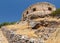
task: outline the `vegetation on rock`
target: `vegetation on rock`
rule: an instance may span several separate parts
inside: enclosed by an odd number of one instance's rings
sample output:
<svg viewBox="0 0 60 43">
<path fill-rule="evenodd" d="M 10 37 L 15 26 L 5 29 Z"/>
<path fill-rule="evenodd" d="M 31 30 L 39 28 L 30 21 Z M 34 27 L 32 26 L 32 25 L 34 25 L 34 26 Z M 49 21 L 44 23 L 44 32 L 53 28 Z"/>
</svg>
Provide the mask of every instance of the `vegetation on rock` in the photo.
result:
<svg viewBox="0 0 60 43">
<path fill-rule="evenodd" d="M 15 24 L 17 22 L 5 22 L 0 24 L 0 28 L 3 26 Z"/>
<path fill-rule="evenodd" d="M 57 11 L 52 12 L 51 16 L 60 16 L 60 8 L 56 10 Z"/>
</svg>

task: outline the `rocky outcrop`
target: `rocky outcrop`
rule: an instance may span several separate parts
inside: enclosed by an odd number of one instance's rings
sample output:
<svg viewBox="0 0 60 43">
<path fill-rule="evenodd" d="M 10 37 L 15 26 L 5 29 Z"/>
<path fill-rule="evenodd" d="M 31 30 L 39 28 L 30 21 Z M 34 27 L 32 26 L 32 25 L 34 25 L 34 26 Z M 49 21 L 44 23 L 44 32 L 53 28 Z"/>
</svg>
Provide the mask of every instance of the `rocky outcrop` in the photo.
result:
<svg viewBox="0 0 60 43">
<path fill-rule="evenodd" d="M 51 4 L 46 2 L 42 2 L 42 3 L 35 4 L 28 8 L 23 14 L 21 21 L 13 25 L 10 25 L 4 26 L 0 29 L 2 30 L 4 35 L 8 41 L 8 43 L 59 43 L 60 39 L 59 35 L 60 37 L 60 18 L 57 16 L 52 16 L 52 14 L 51 13 L 57 9 L 54 7 L 55 6 Z M 32 9 L 33 9 L 33 10 L 32 11 Z"/>
<path fill-rule="evenodd" d="M 0 28 L 0 43 L 8 43 L 8 41 L 6 37 L 4 36 L 2 31 L 1 30 Z"/>
</svg>

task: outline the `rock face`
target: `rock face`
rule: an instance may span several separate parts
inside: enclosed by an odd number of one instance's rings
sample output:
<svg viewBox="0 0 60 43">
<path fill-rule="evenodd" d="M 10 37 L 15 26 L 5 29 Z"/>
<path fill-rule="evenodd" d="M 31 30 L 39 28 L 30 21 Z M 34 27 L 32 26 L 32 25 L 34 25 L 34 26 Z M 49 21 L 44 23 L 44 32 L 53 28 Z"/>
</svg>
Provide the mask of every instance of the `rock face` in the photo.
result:
<svg viewBox="0 0 60 43">
<path fill-rule="evenodd" d="M 56 10 L 55 6 L 47 2 L 41 2 L 43 3 L 38 3 L 31 6 L 26 10 L 23 12 L 23 15 L 21 21 L 13 25 L 10 25 L 4 26 L 0 29 L 2 30 L 4 35 L 8 41 L 8 43 L 60 43 L 60 18 L 57 16 L 52 16 L 52 14 L 51 13 Z"/>
<path fill-rule="evenodd" d="M 8 43 L 8 41 L 6 37 L 4 36 L 2 31 L 1 30 L 0 28 L 0 43 Z"/>
</svg>

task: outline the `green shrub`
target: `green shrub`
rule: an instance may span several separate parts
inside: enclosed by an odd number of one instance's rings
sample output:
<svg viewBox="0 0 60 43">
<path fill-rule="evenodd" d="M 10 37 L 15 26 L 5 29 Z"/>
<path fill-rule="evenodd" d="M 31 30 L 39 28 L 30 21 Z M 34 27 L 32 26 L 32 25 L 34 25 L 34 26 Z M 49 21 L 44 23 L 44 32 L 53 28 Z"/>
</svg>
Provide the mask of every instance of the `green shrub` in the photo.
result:
<svg viewBox="0 0 60 43">
<path fill-rule="evenodd" d="M 52 12 L 51 16 L 52 15 L 53 16 L 60 15 L 60 9 L 55 10 L 57 11 Z"/>
<path fill-rule="evenodd" d="M 14 24 L 17 22 L 5 22 L 0 24 L 0 28 L 3 26 Z"/>
</svg>

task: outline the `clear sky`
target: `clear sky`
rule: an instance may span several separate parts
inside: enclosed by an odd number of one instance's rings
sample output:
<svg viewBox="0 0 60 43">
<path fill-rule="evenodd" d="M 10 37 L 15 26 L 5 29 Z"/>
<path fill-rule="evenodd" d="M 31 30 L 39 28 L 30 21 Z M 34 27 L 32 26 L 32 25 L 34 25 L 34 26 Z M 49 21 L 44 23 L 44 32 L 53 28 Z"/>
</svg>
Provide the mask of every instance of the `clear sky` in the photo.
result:
<svg viewBox="0 0 60 43">
<path fill-rule="evenodd" d="M 58 8 L 60 8 L 60 0 L 0 0 L 0 23 L 4 22 L 8 22 L 19 21 L 20 20 L 22 16 L 22 12 L 30 5 L 38 2 L 49 2 L 53 4 Z"/>
</svg>

